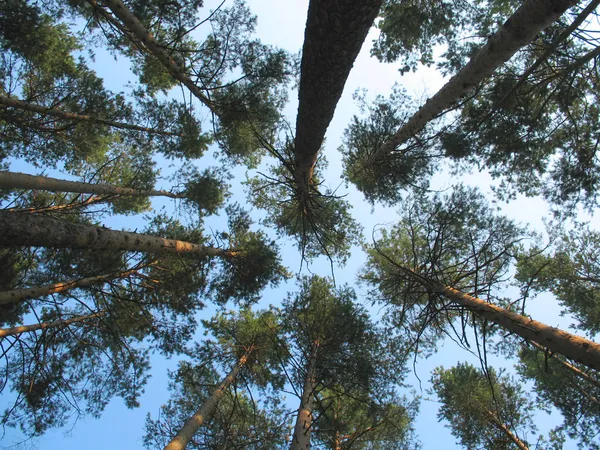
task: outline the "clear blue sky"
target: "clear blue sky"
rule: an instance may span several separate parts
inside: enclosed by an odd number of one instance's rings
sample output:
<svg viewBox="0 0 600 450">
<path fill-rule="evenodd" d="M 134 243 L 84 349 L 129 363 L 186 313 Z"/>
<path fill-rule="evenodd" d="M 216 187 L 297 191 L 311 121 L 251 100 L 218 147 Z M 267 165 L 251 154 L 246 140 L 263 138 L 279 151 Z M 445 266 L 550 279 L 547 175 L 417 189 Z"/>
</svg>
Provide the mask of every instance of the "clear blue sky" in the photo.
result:
<svg viewBox="0 0 600 450">
<path fill-rule="evenodd" d="M 146 413 L 157 415 L 160 405 L 168 400 L 166 368 L 176 369 L 176 362 L 155 358 L 151 378 L 141 399 L 141 408 L 134 411 L 127 410 L 120 399 L 113 400 L 98 420 L 88 418 L 79 420 L 73 429 L 50 431 L 43 438 L 31 443 L 43 450 L 98 449 L 142 449 L 141 439 Z M 377 32 L 372 30 L 351 73 L 327 135 L 325 151 L 329 164 L 325 178 L 330 187 L 337 187 L 341 181 L 341 155 L 337 152 L 344 129 L 357 109 L 352 99 L 353 92 L 358 88 L 367 88 L 370 96 L 389 93 L 394 83 L 399 82 L 413 95 L 425 99 L 439 88 L 443 78 L 433 69 L 425 69 L 401 78 L 394 64 L 381 64 L 369 56 L 370 45 Z M 258 36 L 265 42 L 282 47 L 293 53 L 299 52 L 303 42 L 308 0 L 288 0 L 280 2 L 269 0 L 248 0 L 249 6 L 258 17 Z M 437 404 L 432 399 L 423 401 L 417 423 L 417 434 L 425 449 L 452 449 L 454 440 L 447 428 L 437 422 Z M 425 391 L 431 370 L 438 365 L 449 367 L 460 361 L 467 360 L 477 365 L 477 360 L 448 341 L 430 360 L 418 362 L 417 372 L 423 383 L 424 392 L 420 391 L 413 374 L 410 378 L 419 394 L 428 397 Z M 370 237 L 374 227 L 379 224 L 391 224 L 396 220 L 396 214 L 393 208 L 376 207 L 372 215 L 371 208 L 353 188 L 348 187 L 348 198 L 354 207 L 353 214 L 364 226 L 365 236 Z M 528 222 L 538 229 L 543 229 L 542 218 L 548 212 L 542 201 L 522 198 L 508 205 L 503 205 L 504 213 L 522 222 Z M 105 77 L 107 87 L 115 91 L 124 90 L 123 81 L 129 77 L 127 64 L 114 62 L 111 57 L 99 51 L 95 66 L 100 76 Z M 558 310 L 549 297 L 532 303 L 528 312 L 534 317 L 551 325 L 565 325 L 565 319 L 558 317 Z M 336 268 L 335 275 L 339 283 L 354 283 L 354 278 L 365 258 L 360 249 L 356 249 L 345 269 Z M 288 267 L 294 272 L 299 268 L 299 253 L 290 245 L 285 243 L 283 257 Z M 232 181 L 234 199 L 241 202 L 245 197 L 242 185 L 245 170 L 238 170 L 236 179 Z M 277 304 L 285 294 L 286 288 L 265 292 L 263 304 Z M 286 114 L 289 122 L 294 124 L 297 104 L 297 92 L 292 92 Z M 470 176 L 466 181 L 488 190 L 490 180 L 485 174 Z M 329 264 L 320 262 L 311 267 L 311 272 L 329 275 Z M 541 432 L 558 421 L 541 416 L 539 426 Z M 440 176 L 433 182 L 436 187 L 449 187 L 450 177 Z M 127 223 L 117 220 L 110 222 L 111 227 L 134 227 L 129 218 Z M 9 429 L 2 443 L 7 446 L 11 444 L 16 435 Z M 211 0 L 205 2 L 205 12 L 219 3 Z M 172 203 L 160 202 L 175 213 L 176 209 Z M 212 163 L 200 161 L 199 166 L 204 167 Z M 211 310 L 205 310 L 201 316 L 208 317 Z M 294 408 L 298 404 L 295 398 L 290 400 Z M 543 308 L 536 307 L 544 302 Z"/>
</svg>

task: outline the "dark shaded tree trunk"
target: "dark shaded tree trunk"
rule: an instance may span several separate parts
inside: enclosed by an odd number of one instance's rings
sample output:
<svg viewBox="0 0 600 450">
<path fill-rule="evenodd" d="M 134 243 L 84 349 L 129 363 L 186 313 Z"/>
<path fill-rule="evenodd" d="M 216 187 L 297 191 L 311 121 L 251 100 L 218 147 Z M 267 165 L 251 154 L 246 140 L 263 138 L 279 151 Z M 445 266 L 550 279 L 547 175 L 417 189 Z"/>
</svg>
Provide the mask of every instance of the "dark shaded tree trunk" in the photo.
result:
<svg viewBox="0 0 600 450">
<path fill-rule="evenodd" d="M 29 213 L 23 213 L 7 211 L 0 211 L 0 246 L 6 247 L 25 246 L 34 246 L 56 248 L 80 248 L 135 251 L 149 253 L 188 253 L 195 254 L 201 257 L 234 257 L 239 251 L 221 249 L 188 242 L 129 232 L 112 230 L 98 226 L 78 224 Z"/>
<path fill-rule="evenodd" d="M 395 134 L 390 140 L 370 156 L 366 164 L 369 165 L 379 158 L 393 151 L 424 128 L 427 123 L 455 104 L 461 97 L 474 88 L 482 81 L 489 77 L 499 67 L 513 56 L 518 50 L 532 41 L 537 35 L 541 31 L 558 19 L 566 10 L 576 4 L 577 0 L 526 0 L 489 40 L 486 45 L 480 49 L 462 69 L 455 75 L 408 120 Z"/>
<path fill-rule="evenodd" d="M 10 108 L 23 110 L 35 113 L 72 121 L 97 123 L 109 126 L 115 128 L 138 131 L 146 133 L 163 135 L 168 136 L 182 136 L 179 134 L 135 125 L 122 122 L 118 122 L 87 115 L 73 113 L 53 108 L 49 108 L 9 97 L 0 95 L 0 104 Z"/>
<path fill-rule="evenodd" d="M 307 195 L 309 190 L 315 163 L 326 132 L 344 88 L 345 82 L 370 28 L 375 20 L 381 5 L 381 0 L 311 0 L 309 5 L 301 65 L 301 74 L 299 90 L 299 104 L 296 125 L 295 148 L 295 172 L 296 184 L 299 192 Z"/>
</svg>

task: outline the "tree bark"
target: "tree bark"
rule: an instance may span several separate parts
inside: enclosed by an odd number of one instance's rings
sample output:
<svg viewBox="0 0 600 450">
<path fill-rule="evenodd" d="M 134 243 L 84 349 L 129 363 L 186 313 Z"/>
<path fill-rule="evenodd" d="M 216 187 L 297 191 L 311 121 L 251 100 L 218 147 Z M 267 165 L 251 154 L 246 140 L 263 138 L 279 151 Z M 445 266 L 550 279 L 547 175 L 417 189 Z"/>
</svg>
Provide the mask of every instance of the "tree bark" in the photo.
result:
<svg viewBox="0 0 600 450">
<path fill-rule="evenodd" d="M 295 149 L 295 178 L 299 192 L 308 193 L 318 153 L 351 69 L 371 26 L 381 6 L 381 0 L 347 0 L 342 2 L 335 0 L 311 0 L 309 5 L 301 65 L 301 75 L 299 89 L 299 103 L 296 124 Z"/>
<path fill-rule="evenodd" d="M 65 327 L 72 324 L 89 320 L 101 317 L 107 313 L 104 310 L 96 313 L 88 315 L 75 317 L 68 319 L 61 319 L 50 322 L 44 322 L 31 325 L 27 325 L 6 329 L 0 329 L 0 338 L 13 335 L 18 335 L 27 332 L 29 332 L 51 328 Z"/>
<path fill-rule="evenodd" d="M 494 413 L 490 411 L 485 411 L 491 423 L 504 433 L 520 450 L 529 450 L 529 447 L 522 441 L 502 422 L 498 418 Z"/>
<path fill-rule="evenodd" d="M 158 60 L 166 69 L 172 77 L 179 81 L 188 88 L 193 95 L 202 103 L 210 109 L 212 113 L 218 116 L 218 112 L 209 98 L 205 96 L 188 75 L 184 73 L 183 69 L 165 50 L 156 40 L 155 38 L 121 0 L 102 0 L 101 3 L 106 5 L 110 10 L 127 28 L 139 41 L 142 46 L 151 54 L 155 56 Z M 95 0 L 88 0 L 92 6 L 98 8 L 102 6 Z"/>
<path fill-rule="evenodd" d="M 228 250 L 182 241 L 123 231 L 117 231 L 97 226 L 78 224 L 29 213 L 22 213 L 7 211 L 0 211 L 0 247 L 29 246 L 59 248 L 76 248 L 133 251 L 148 253 L 188 253 L 197 255 L 201 257 L 234 257 L 240 250 Z"/>
<path fill-rule="evenodd" d="M 185 424 L 165 448 L 164 450 L 183 450 L 203 423 L 213 415 L 215 411 L 219 401 L 227 389 L 236 378 L 240 370 L 246 363 L 249 357 L 254 350 L 253 346 L 240 359 L 211 395 L 204 403 L 201 407 Z"/>
<path fill-rule="evenodd" d="M 500 66 L 511 58 L 519 49 L 532 41 L 538 33 L 558 19 L 567 9 L 576 4 L 576 0 L 526 0 L 502 26 L 459 72 L 455 75 L 408 120 L 395 134 L 391 139 L 370 156 L 366 164 L 370 165 L 377 159 L 393 151 L 424 128 L 427 123 L 449 108 L 464 95 L 493 73 Z"/>
<path fill-rule="evenodd" d="M 0 171 L 0 188 L 17 189 L 21 189 L 44 190 L 56 192 L 69 192 L 102 195 L 120 195 L 137 197 L 162 196 L 172 198 L 182 198 L 181 195 L 162 190 L 142 190 L 105 184 L 96 184 L 64 180 L 42 176 L 36 176 L 27 174 L 5 171 Z"/>
<path fill-rule="evenodd" d="M 183 136 L 180 134 L 169 132 L 122 122 L 118 122 L 82 114 L 77 114 L 53 108 L 49 108 L 9 97 L 0 95 L 0 104 L 10 108 L 15 108 L 61 119 L 70 120 L 81 122 L 87 122 L 98 123 L 115 128 L 132 130 L 137 131 L 154 134 L 158 134 L 168 136 Z"/>
<path fill-rule="evenodd" d="M 576 361 L 596 370 L 600 370 L 600 344 L 542 323 L 537 321 L 487 302 L 448 286 L 444 286 L 432 280 L 426 278 L 407 268 L 402 268 L 407 274 L 424 286 L 472 312 L 488 320 L 529 341 L 535 342 L 555 353 L 563 355 L 569 359 Z"/>
<path fill-rule="evenodd" d="M 30 299 L 34 299 L 54 294 L 68 291 L 72 289 L 86 287 L 97 284 L 101 284 L 114 279 L 122 279 L 138 272 L 140 268 L 120 272 L 78 279 L 73 280 L 28 288 L 17 289 L 0 292 L 0 305 L 10 304 Z"/>
<path fill-rule="evenodd" d="M 312 414 L 314 407 L 314 398 L 316 387 L 316 349 L 309 359 L 308 368 L 304 383 L 300 406 L 298 413 L 291 445 L 289 450 L 310 450 L 310 432 L 313 418 Z"/>
</svg>

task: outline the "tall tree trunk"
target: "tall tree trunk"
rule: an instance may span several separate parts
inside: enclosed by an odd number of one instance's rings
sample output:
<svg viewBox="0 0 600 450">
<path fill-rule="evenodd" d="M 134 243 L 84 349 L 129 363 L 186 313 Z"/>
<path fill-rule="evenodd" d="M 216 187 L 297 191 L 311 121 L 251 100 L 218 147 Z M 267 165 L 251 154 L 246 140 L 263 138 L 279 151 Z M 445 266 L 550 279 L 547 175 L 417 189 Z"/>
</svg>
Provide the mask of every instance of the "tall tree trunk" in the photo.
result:
<svg viewBox="0 0 600 450">
<path fill-rule="evenodd" d="M 122 279 L 138 272 L 142 267 L 125 271 L 91 277 L 89 277 L 62 282 L 28 288 L 17 289 L 0 292 L 0 305 L 10 304 L 30 299 L 34 299 L 54 294 L 68 291 L 72 289 L 91 286 L 97 284 L 101 284 L 114 279 Z"/>
<path fill-rule="evenodd" d="M 310 0 L 301 65 L 301 75 L 299 89 L 299 102 L 296 126 L 295 149 L 295 179 L 299 192 L 308 195 L 314 167 L 321 145 L 350 71 L 371 26 L 381 6 L 381 0 Z"/>
<path fill-rule="evenodd" d="M 486 411 L 486 414 L 491 423 L 504 433 L 520 450 L 529 450 L 529 447 L 514 434 L 497 416 L 497 415 L 490 411 Z"/>
<path fill-rule="evenodd" d="M 460 98 L 488 77 L 500 66 L 511 58 L 518 50 L 532 41 L 537 35 L 541 31 L 558 19 L 567 9 L 576 4 L 576 0 L 526 0 L 493 36 L 489 38 L 487 44 L 479 50 L 463 68 L 455 75 L 408 120 L 395 134 L 391 139 L 370 156 L 366 164 L 370 165 L 377 159 L 390 153 L 424 128 L 427 123 L 455 104 Z"/>
<path fill-rule="evenodd" d="M 0 171 L 0 188 L 19 189 L 29 189 L 44 190 L 56 192 L 68 192 L 103 195 L 120 195 L 137 197 L 162 196 L 172 198 L 182 198 L 181 195 L 162 190 L 142 190 L 105 184 L 96 184 L 64 180 L 42 176 L 36 176 L 27 174 L 5 171 Z"/>
<path fill-rule="evenodd" d="M 576 361 L 596 370 L 600 370 L 600 344 L 592 341 L 550 326 L 487 302 L 448 286 L 444 286 L 417 273 L 407 268 L 402 269 L 419 283 L 479 316 L 488 320 L 529 341 L 535 342 L 547 348 L 554 353 L 562 354 L 569 359 Z"/>
<path fill-rule="evenodd" d="M 68 326 L 72 324 L 86 321 L 101 317 L 105 315 L 106 311 L 102 311 L 88 315 L 74 317 L 70 319 L 60 319 L 50 322 L 44 322 L 36 324 L 20 326 L 6 329 L 0 329 L 0 338 L 13 335 L 18 335 L 26 332 L 30 332 L 38 330 L 42 330 L 50 328 L 60 328 Z"/>
<path fill-rule="evenodd" d="M 196 98 L 211 110 L 211 112 L 218 116 L 218 112 L 213 104 L 208 97 L 206 97 L 180 66 L 166 51 L 156 40 L 155 38 L 121 0 L 102 0 L 100 3 L 95 0 L 88 0 L 89 3 L 96 8 L 102 8 L 102 5 L 106 5 L 118 20 L 123 23 L 132 36 L 139 40 L 140 45 L 157 58 L 160 63 L 164 66 L 171 76 L 185 85 Z"/>
<path fill-rule="evenodd" d="M 311 356 L 309 361 L 299 408 L 290 450 L 310 450 L 310 432 L 312 424 L 316 385 L 316 349 Z"/>
<path fill-rule="evenodd" d="M 575 366 L 562 359 L 562 358 L 556 355 L 551 355 L 552 357 L 568 370 L 581 379 L 586 381 L 600 389 L 600 382 L 588 374 L 584 372 Z M 546 352 L 546 348 L 540 345 L 535 342 L 530 342 L 534 347 L 541 351 Z"/>
<path fill-rule="evenodd" d="M 227 389 L 236 378 L 240 370 L 246 363 L 249 357 L 254 350 L 252 346 L 238 361 L 229 373 L 218 386 L 210 397 L 204 403 L 198 411 L 190 418 L 166 447 L 164 450 L 183 450 L 203 423 L 214 414 L 219 401 Z"/>
<path fill-rule="evenodd" d="M 49 108 L 39 105 L 12 98 L 7 96 L 0 95 L 0 104 L 10 108 L 14 108 L 36 113 L 61 119 L 70 120 L 81 122 L 87 122 L 98 123 L 115 128 L 132 130 L 137 131 L 154 134 L 158 134 L 168 136 L 182 136 L 181 134 L 149 128 L 122 122 L 118 122 L 82 114 L 77 114 L 53 108 Z"/>
<path fill-rule="evenodd" d="M 32 246 L 56 248 L 77 248 L 134 251 L 149 253 L 188 253 L 195 254 L 201 257 L 231 257 L 242 251 L 238 250 L 227 250 L 176 240 L 129 232 L 112 230 L 98 226 L 77 224 L 48 217 L 29 213 L 22 213 L 7 211 L 0 211 L 0 246 L 6 247 L 25 246 Z"/>
</svg>

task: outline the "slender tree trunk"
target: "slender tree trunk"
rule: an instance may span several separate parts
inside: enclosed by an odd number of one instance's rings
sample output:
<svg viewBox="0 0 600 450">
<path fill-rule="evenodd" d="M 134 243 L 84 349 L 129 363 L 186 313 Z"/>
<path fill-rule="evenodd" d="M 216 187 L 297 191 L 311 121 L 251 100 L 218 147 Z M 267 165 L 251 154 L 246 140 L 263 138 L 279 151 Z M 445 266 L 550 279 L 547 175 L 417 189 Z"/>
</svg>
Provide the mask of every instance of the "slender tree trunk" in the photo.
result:
<svg viewBox="0 0 600 450">
<path fill-rule="evenodd" d="M 97 284 L 101 284 L 114 279 L 122 279 L 138 272 L 141 268 L 108 274 L 72 280 L 40 286 L 12 290 L 0 292 L 0 305 L 10 304 L 30 299 L 35 299 L 49 295 L 68 291 L 72 289 L 91 286 Z"/>
<path fill-rule="evenodd" d="M 142 190 L 105 184 L 95 184 L 65 180 L 42 176 L 37 176 L 20 173 L 4 171 L 0 171 L 0 188 L 19 189 L 29 189 L 44 190 L 56 192 L 69 192 L 102 195 L 108 195 L 141 196 L 145 197 L 154 196 L 162 196 L 172 198 L 182 198 L 181 195 L 162 190 Z"/>
<path fill-rule="evenodd" d="M 395 134 L 390 140 L 370 156 L 366 164 L 370 165 L 377 159 L 390 153 L 424 128 L 427 123 L 455 104 L 461 97 L 487 78 L 500 66 L 511 58 L 518 50 L 532 41 L 537 35 L 541 31 L 558 19 L 567 9 L 576 4 L 576 0 L 526 0 L 493 36 L 489 38 L 487 44 L 479 50 L 463 68 L 455 75 L 408 120 Z"/>
<path fill-rule="evenodd" d="M 78 224 L 29 213 L 18 213 L 7 211 L 0 211 L 0 247 L 31 246 L 57 248 L 77 248 L 134 251 L 149 253 L 189 253 L 204 257 L 233 257 L 241 250 L 227 250 L 176 240 L 129 232 L 112 230 L 98 226 Z"/>
<path fill-rule="evenodd" d="M 486 411 L 486 413 L 490 422 L 504 433 L 505 433 L 510 440 L 521 450 L 529 450 L 529 447 L 522 441 L 502 422 L 498 418 L 494 413 L 490 411 Z"/>
<path fill-rule="evenodd" d="M 477 315 L 486 319 L 529 341 L 535 342 L 555 353 L 563 355 L 569 359 L 576 361 L 596 370 L 600 370 L 600 344 L 592 341 L 550 326 L 487 302 L 448 286 L 444 286 L 426 278 L 407 268 L 402 269 L 422 285 L 443 296 Z"/>
<path fill-rule="evenodd" d="M 14 108 L 62 119 L 83 122 L 88 122 L 97 123 L 120 129 L 125 129 L 168 136 L 182 136 L 181 134 L 169 132 L 122 122 L 118 122 L 82 114 L 77 114 L 53 108 L 49 108 L 9 97 L 0 95 L 0 104 L 10 108 Z"/>
<path fill-rule="evenodd" d="M 203 423 L 213 415 L 219 401 L 227 389 L 236 378 L 240 370 L 246 363 L 250 355 L 254 350 L 253 346 L 235 365 L 226 377 L 222 381 L 210 397 L 204 403 L 198 411 L 190 418 L 166 447 L 164 450 L 183 450 Z"/>
<path fill-rule="evenodd" d="M 127 28 L 130 32 L 150 54 L 154 55 L 158 60 L 166 69 L 172 77 L 179 81 L 188 88 L 193 95 L 212 111 L 211 112 L 218 116 L 218 112 L 211 101 L 201 91 L 175 60 L 171 57 L 139 20 L 127 7 L 121 0 L 102 0 L 100 4 L 95 0 L 88 0 L 95 8 L 101 8 L 101 4 L 106 5 L 110 10 Z"/>
<path fill-rule="evenodd" d="M 313 417 L 312 413 L 314 408 L 314 397 L 316 389 L 316 355 L 317 351 L 315 350 L 309 359 L 309 363 L 301 397 L 300 409 L 299 408 L 290 450 L 310 450 L 310 434 Z"/>
<path fill-rule="evenodd" d="M 556 355 L 552 355 L 552 357 L 568 370 L 581 379 L 582 379 L 599 388 L 600 388 L 600 381 L 599 381 L 592 377 L 588 374 L 580 370 L 580 369 L 564 360 L 560 357 Z M 540 345 L 535 342 L 531 342 L 532 345 L 539 350 L 545 352 L 547 349 Z"/>
<path fill-rule="evenodd" d="M 299 102 L 296 126 L 295 149 L 295 172 L 296 184 L 300 192 L 308 193 L 318 153 L 351 69 L 370 28 L 375 20 L 381 5 L 381 0 L 311 0 L 309 5 L 301 65 L 301 75 L 299 89 Z"/>
<path fill-rule="evenodd" d="M 75 317 L 68 319 L 61 319 L 50 322 L 44 322 L 31 325 L 27 325 L 5 329 L 0 329 L 0 338 L 13 335 L 18 335 L 26 332 L 30 332 L 38 330 L 42 330 L 50 328 L 60 328 L 68 326 L 72 324 L 86 321 L 101 317 L 107 313 L 104 310 L 96 313 L 88 315 Z"/>
</svg>

